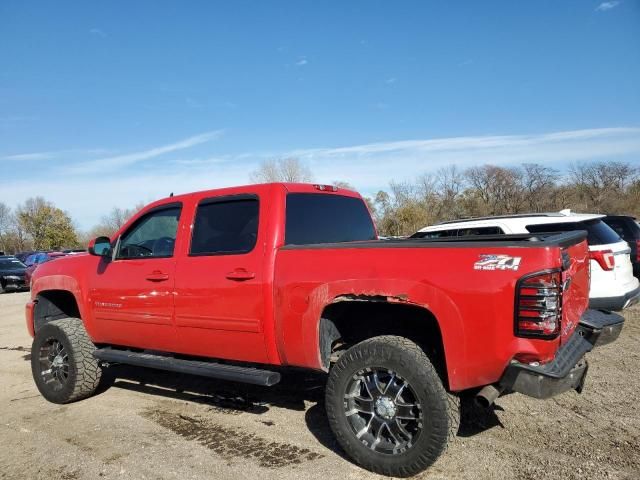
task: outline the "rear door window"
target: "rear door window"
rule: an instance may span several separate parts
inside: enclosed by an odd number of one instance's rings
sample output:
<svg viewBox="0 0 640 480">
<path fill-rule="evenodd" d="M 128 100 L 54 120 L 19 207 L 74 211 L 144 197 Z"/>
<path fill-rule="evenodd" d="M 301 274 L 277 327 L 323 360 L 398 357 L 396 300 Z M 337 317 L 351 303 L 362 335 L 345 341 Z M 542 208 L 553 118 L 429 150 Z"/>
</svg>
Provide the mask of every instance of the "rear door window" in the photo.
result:
<svg viewBox="0 0 640 480">
<path fill-rule="evenodd" d="M 431 239 L 442 238 L 453 237 L 457 236 L 458 229 L 452 229 L 448 230 L 432 231 L 417 232 L 409 238 L 418 238 Z"/>
<path fill-rule="evenodd" d="M 530 233 L 550 233 L 583 230 L 587 230 L 587 241 L 589 245 L 600 245 L 616 243 L 621 241 L 620 236 L 600 219 L 588 220 L 590 221 L 543 224 L 527 225 L 526 228 Z"/>
<path fill-rule="evenodd" d="M 291 193 L 286 196 L 286 215 L 285 244 L 301 245 L 373 240 L 376 236 L 374 225 L 365 203 L 359 198 L 327 194 Z"/>
<path fill-rule="evenodd" d="M 505 234 L 504 232 L 499 226 L 493 226 L 489 227 L 478 227 L 454 229 L 435 231 L 417 232 L 409 238 L 420 238 L 431 239 L 452 237 L 461 236 L 491 235 Z"/>
<path fill-rule="evenodd" d="M 190 255 L 206 255 L 241 254 L 250 252 L 256 245 L 258 231 L 259 209 L 258 198 L 250 195 L 241 195 L 243 196 L 215 198 L 202 201 L 198 206 L 195 219 L 190 250 Z"/>
<path fill-rule="evenodd" d="M 490 227 L 479 227 L 471 228 L 459 229 L 458 236 L 463 236 L 484 235 L 495 235 L 504 234 L 501 228 L 496 226 Z"/>
</svg>

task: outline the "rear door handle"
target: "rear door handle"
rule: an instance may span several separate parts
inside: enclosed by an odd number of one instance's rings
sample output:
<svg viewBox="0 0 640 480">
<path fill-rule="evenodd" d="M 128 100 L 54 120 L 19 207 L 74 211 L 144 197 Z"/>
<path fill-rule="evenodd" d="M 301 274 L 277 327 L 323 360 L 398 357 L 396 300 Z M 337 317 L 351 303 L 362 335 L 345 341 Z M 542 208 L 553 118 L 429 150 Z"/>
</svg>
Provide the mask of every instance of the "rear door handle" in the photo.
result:
<svg viewBox="0 0 640 480">
<path fill-rule="evenodd" d="M 165 281 L 168 280 L 169 276 L 168 274 L 158 271 L 155 271 L 146 276 L 146 280 L 150 281 L 155 282 Z"/>
<path fill-rule="evenodd" d="M 255 273 L 246 270 L 246 269 L 239 268 L 227 273 L 226 278 L 231 280 L 238 281 L 242 281 L 249 280 L 255 278 Z"/>
</svg>

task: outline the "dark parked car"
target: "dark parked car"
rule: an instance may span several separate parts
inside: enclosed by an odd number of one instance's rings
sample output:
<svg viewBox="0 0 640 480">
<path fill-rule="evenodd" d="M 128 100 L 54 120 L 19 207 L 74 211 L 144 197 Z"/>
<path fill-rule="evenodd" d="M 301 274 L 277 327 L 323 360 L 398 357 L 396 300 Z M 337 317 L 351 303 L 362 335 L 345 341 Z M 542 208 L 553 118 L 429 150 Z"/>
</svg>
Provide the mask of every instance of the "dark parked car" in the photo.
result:
<svg viewBox="0 0 640 480">
<path fill-rule="evenodd" d="M 634 276 L 640 278 L 640 226 L 636 220 L 635 217 L 622 215 L 608 215 L 602 220 L 606 223 L 622 238 L 628 243 L 631 249 L 631 260 L 633 267 Z"/>
<path fill-rule="evenodd" d="M 17 290 L 22 289 L 28 286 L 25 280 L 25 274 L 26 266 L 16 258 L 12 256 L 0 256 L 0 294 L 10 289 Z"/>
</svg>

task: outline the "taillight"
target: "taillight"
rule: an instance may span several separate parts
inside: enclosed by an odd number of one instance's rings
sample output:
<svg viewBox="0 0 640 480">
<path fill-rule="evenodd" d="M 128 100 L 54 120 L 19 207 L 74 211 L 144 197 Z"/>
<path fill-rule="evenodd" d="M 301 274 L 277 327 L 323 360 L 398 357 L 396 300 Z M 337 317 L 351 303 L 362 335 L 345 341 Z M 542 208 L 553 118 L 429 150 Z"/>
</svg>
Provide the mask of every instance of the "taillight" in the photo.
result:
<svg viewBox="0 0 640 480">
<path fill-rule="evenodd" d="M 601 251 L 590 251 L 590 259 L 596 261 L 599 265 L 604 271 L 612 271 L 615 266 L 615 258 L 613 252 L 610 250 L 603 250 Z"/>
<path fill-rule="evenodd" d="M 636 241 L 636 262 L 640 262 L 640 239 L 639 239 L 637 240 Z"/>
<path fill-rule="evenodd" d="M 528 275 L 520 279 L 517 284 L 516 290 L 515 323 L 514 327 L 516 336 L 523 337 L 543 338 L 547 339 L 556 338 L 560 332 L 562 312 L 562 275 L 560 271 L 546 271 Z"/>
</svg>

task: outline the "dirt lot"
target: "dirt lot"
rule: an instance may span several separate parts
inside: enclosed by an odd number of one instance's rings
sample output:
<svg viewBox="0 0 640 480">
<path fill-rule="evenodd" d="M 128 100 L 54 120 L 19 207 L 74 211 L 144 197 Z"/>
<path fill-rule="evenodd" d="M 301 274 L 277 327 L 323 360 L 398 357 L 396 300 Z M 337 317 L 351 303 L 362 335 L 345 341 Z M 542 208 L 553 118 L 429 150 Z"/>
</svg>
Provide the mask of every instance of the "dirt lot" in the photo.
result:
<svg viewBox="0 0 640 480">
<path fill-rule="evenodd" d="M 0 392 L 0 479 L 58 479 L 128 478 L 132 479 L 339 478 L 359 479 L 376 477 L 349 462 L 333 441 L 324 416 L 322 401 L 322 377 L 296 373 L 272 389 L 260 389 L 120 367 L 115 386 L 93 398 L 63 407 L 45 402 L 36 389 L 31 378 L 29 357 L 31 339 L 26 332 L 22 315 L 28 293 L 0 294 L 0 376 L 3 386 Z M 443 457 L 421 478 L 438 479 L 557 479 L 590 478 L 639 479 L 640 472 L 640 308 L 626 312 L 627 323 L 619 341 L 589 354 L 591 364 L 585 392 L 581 395 L 572 392 L 545 403 L 513 394 L 500 399 L 494 410 L 481 415 L 466 415 L 458 437 Z"/>
</svg>

